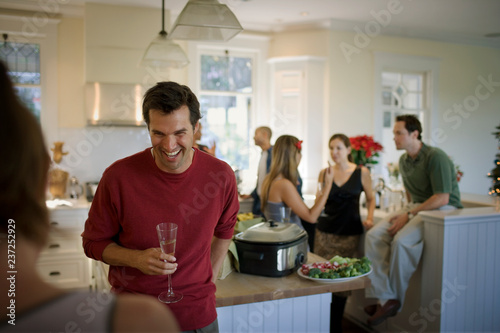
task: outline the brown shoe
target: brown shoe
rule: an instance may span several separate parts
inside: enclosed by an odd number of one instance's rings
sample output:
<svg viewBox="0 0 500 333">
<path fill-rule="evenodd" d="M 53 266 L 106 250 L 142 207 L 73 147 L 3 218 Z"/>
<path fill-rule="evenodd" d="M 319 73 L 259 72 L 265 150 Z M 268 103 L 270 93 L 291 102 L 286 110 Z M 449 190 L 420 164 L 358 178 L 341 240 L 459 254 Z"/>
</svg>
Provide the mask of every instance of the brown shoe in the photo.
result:
<svg viewBox="0 0 500 333">
<path fill-rule="evenodd" d="M 368 325 L 373 326 L 378 325 L 384 321 L 389 317 L 395 316 L 400 308 L 401 304 L 399 300 L 396 300 L 393 299 L 389 300 L 374 313 L 367 321 Z"/>
<path fill-rule="evenodd" d="M 377 303 L 378 304 L 373 304 L 365 306 L 364 309 L 365 313 L 369 315 L 369 316 L 373 316 L 381 307 L 381 305 Z"/>
</svg>

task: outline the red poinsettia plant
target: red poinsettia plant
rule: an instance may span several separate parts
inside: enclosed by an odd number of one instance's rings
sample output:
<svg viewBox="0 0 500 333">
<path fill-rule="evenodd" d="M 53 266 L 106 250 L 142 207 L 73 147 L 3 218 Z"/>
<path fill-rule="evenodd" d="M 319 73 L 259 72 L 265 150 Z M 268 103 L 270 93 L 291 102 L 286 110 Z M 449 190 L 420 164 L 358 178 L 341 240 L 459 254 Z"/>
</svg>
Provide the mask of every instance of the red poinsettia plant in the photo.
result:
<svg viewBox="0 0 500 333">
<path fill-rule="evenodd" d="M 360 136 L 350 137 L 351 149 L 351 154 L 353 158 L 353 162 L 359 165 L 376 164 L 379 162 L 374 159 L 379 156 L 379 152 L 383 152 L 383 147 L 379 142 L 374 141 L 373 136 L 361 135 Z"/>
</svg>

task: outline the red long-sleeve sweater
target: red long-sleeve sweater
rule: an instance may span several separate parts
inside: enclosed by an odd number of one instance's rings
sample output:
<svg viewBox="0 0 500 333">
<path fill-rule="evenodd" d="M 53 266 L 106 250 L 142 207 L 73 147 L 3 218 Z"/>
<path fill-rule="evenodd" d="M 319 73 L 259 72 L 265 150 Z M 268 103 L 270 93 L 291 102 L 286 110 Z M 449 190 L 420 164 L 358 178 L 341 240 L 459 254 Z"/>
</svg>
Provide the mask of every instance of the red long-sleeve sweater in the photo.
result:
<svg viewBox="0 0 500 333">
<path fill-rule="evenodd" d="M 102 253 L 106 246 L 113 242 L 126 248 L 142 250 L 160 246 L 155 228 L 160 222 L 173 222 L 179 225 L 175 254 L 179 268 L 172 276 L 173 289 L 183 293 L 184 297 L 180 302 L 168 305 L 175 315 L 180 324 L 182 330 L 191 330 L 204 327 L 216 319 L 215 300 L 215 285 L 211 282 L 212 274 L 210 254 L 212 236 L 227 240 L 232 237 L 239 206 L 235 177 L 233 171 L 226 163 L 195 149 L 192 165 L 182 174 L 172 174 L 161 171 L 156 165 L 149 148 L 144 151 L 118 161 L 105 170 L 97 190 L 82 234 L 84 251 L 91 258 L 102 261 Z M 115 293 L 142 293 L 156 296 L 167 289 L 167 276 L 147 276 L 135 268 L 110 266 L 109 280 Z"/>
</svg>

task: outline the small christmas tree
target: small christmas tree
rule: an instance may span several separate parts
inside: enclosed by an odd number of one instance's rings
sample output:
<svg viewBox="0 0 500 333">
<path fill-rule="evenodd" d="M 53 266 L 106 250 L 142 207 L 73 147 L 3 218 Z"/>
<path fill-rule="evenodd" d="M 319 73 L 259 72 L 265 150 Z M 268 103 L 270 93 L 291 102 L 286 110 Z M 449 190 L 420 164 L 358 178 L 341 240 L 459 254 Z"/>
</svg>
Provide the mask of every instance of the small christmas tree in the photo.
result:
<svg viewBox="0 0 500 333">
<path fill-rule="evenodd" d="M 493 133 L 498 141 L 499 141 L 498 152 L 496 155 L 495 164 L 495 168 L 490 171 L 492 172 L 488 173 L 488 177 L 492 178 L 492 182 L 493 184 L 489 191 L 489 194 L 493 196 L 500 196 L 500 126 L 496 126 L 497 132 Z"/>
</svg>

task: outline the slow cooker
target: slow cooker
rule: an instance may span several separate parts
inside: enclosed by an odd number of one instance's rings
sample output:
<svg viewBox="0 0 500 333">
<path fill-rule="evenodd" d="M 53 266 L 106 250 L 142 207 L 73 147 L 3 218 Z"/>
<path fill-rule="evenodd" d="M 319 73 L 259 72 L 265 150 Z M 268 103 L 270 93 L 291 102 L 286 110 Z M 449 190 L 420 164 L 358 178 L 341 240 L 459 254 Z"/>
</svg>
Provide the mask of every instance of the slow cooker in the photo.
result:
<svg viewBox="0 0 500 333">
<path fill-rule="evenodd" d="M 288 275 L 294 272 L 306 262 L 308 249 L 307 242 L 308 237 L 306 232 L 296 224 L 270 221 L 266 221 L 255 225 L 242 232 L 235 235 L 234 240 L 237 250 L 239 261 L 240 272 L 250 274 L 274 277 L 280 277 Z"/>
</svg>

